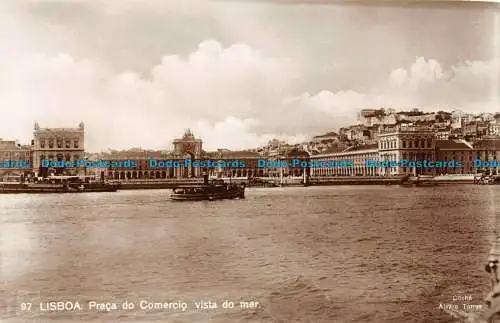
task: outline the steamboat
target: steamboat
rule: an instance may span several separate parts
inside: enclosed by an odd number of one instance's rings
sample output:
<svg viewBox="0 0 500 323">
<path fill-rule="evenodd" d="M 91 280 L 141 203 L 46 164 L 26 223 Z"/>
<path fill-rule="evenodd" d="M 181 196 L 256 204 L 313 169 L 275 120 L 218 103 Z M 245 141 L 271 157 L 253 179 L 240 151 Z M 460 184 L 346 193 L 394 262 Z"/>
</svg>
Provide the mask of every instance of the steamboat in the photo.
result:
<svg viewBox="0 0 500 323">
<path fill-rule="evenodd" d="M 22 179 L 17 182 L 0 182 L 0 194 L 12 194 L 31 193 L 35 194 L 44 193 L 72 193 L 95 192 L 116 192 L 120 185 L 116 183 L 95 180 L 90 176 L 54 176 L 36 182 L 26 181 Z"/>
<path fill-rule="evenodd" d="M 170 199 L 176 201 L 193 201 L 210 200 L 208 201 L 226 199 L 244 199 L 245 184 L 236 185 L 238 184 L 225 183 L 223 180 L 212 180 L 212 182 L 208 182 L 208 175 L 204 174 L 204 183 L 200 185 L 181 185 L 174 188 L 172 194 L 170 195 Z"/>
</svg>

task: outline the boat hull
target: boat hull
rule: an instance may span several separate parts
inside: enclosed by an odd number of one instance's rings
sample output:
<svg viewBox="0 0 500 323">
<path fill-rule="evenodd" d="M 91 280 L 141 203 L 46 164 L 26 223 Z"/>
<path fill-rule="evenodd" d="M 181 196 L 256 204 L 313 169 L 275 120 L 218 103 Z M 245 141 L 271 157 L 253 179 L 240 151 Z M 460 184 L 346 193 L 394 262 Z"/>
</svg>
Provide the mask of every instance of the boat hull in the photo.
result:
<svg viewBox="0 0 500 323">
<path fill-rule="evenodd" d="M 438 183 L 432 182 L 415 182 L 411 183 L 402 183 L 401 182 L 400 187 L 433 187 L 438 186 Z"/>
<path fill-rule="evenodd" d="M 61 185 L 33 184 L 19 184 L 17 185 L 0 185 L 0 194 L 37 194 L 60 193 L 77 193 L 100 192 L 116 192 L 118 189 L 118 185 L 91 185 L 82 187 L 69 187 Z"/>
<path fill-rule="evenodd" d="M 208 194 L 203 193 L 195 194 L 180 194 L 172 193 L 169 198 L 174 201 L 195 201 L 210 200 L 208 201 L 214 200 L 229 199 L 244 198 L 244 193 L 240 191 L 233 192 L 216 193 Z"/>
<path fill-rule="evenodd" d="M 210 201 L 215 200 L 245 198 L 245 184 L 239 185 L 241 186 L 224 184 L 223 182 L 214 182 L 211 184 L 205 183 L 202 185 L 182 185 L 174 188 L 169 198 L 174 201 L 201 201 L 206 200 Z"/>
</svg>

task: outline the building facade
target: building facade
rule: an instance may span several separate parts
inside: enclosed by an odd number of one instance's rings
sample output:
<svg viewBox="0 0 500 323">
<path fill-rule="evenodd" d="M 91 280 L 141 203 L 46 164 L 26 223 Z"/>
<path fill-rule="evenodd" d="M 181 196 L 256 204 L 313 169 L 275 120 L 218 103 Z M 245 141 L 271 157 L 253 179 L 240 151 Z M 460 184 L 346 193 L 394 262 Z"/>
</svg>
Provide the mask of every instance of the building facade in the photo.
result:
<svg viewBox="0 0 500 323">
<path fill-rule="evenodd" d="M 434 141 L 434 132 L 428 128 L 410 127 L 397 127 L 383 130 L 379 135 L 379 141 L 378 145 L 379 153 L 379 161 L 392 161 L 399 162 L 403 160 L 413 161 L 414 160 L 426 160 L 431 161 L 435 160 Z M 395 167 L 385 167 L 381 169 L 381 175 L 413 174 L 414 175 L 430 175 L 436 171 L 432 168 L 423 168 L 415 167 L 397 166 Z"/>
<path fill-rule="evenodd" d="M 310 176 L 316 177 L 319 176 L 375 176 L 379 175 L 379 168 L 370 167 L 366 162 L 380 159 L 379 158 L 378 144 L 369 144 L 350 147 L 340 152 L 328 152 L 310 156 L 311 161 L 317 163 L 324 162 L 328 167 L 312 167 L 310 170 Z M 353 162 L 351 166 L 349 166 L 349 162 Z"/>
<path fill-rule="evenodd" d="M 251 151 L 232 151 L 223 149 L 213 152 L 207 152 L 203 150 L 203 141 L 195 137 L 188 128 L 182 137 L 173 141 L 174 151 L 150 151 L 138 149 L 118 152 L 118 151 L 102 154 L 98 157 L 103 161 L 109 161 L 110 165 L 106 168 L 98 169 L 95 173 L 101 173 L 105 178 L 117 180 L 185 179 L 199 177 L 205 172 L 211 177 L 225 178 L 230 177 L 245 177 L 266 176 L 266 170 L 258 167 L 258 159 L 262 158 L 259 153 Z M 229 167 L 202 167 L 195 162 L 205 162 L 209 161 L 226 163 Z M 230 166 L 233 161 L 242 162 L 235 166 Z M 193 162 L 189 165 L 184 164 L 187 159 Z"/>
<path fill-rule="evenodd" d="M 196 139 L 190 130 L 191 129 L 187 129 L 184 134 L 182 138 L 173 140 L 174 150 L 173 157 L 179 161 L 184 161 L 184 160 L 188 159 L 193 161 L 197 160 L 199 161 L 203 159 L 202 143 L 202 139 Z M 190 165 L 186 165 L 182 162 L 181 167 L 176 169 L 175 177 L 182 177 L 186 178 L 193 177 L 197 177 L 201 176 L 202 171 L 199 167 L 195 167 L 193 163 Z"/>
<path fill-rule="evenodd" d="M 500 138 L 492 137 L 490 138 L 485 138 L 476 142 L 473 144 L 474 152 L 474 159 L 483 161 L 492 164 L 496 163 L 500 163 Z M 500 167 L 478 167 L 478 170 L 485 172 L 489 172 L 495 174 L 500 174 Z"/>
<path fill-rule="evenodd" d="M 24 146 L 19 144 L 15 141 L 8 140 L 4 140 L 0 139 L 0 176 L 14 176 L 27 175 L 31 173 L 32 165 L 32 152 L 30 146 Z"/>
<path fill-rule="evenodd" d="M 447 174 L 468 174 L 475 173 L 474 161 L 476 153 L 475 152 L 472 145 L 464 140 L 450 140 L 436 140 L 434 144 L 435 146 L 435 155 L 437 160 L 448 162 L 449 161 L 459 161 L 462 167 L 455 167 L 453 168 L 449 167 L 441 169 L 436 169 L 436 175 Z"/>
<path fill-rule="evenodd" d="M 32 144 L 32 149 L 33 171 L 36 176 L 46 176 L 50 174 L 81 175 L 85 173 L 85 167 L 52 167 L 42 164 L 42 160 L 58 161 L 76 162 L 84 158 L 84 124 L 81 122 L 77 128 L 42 128 L 35 122 Z"/>
</svg>

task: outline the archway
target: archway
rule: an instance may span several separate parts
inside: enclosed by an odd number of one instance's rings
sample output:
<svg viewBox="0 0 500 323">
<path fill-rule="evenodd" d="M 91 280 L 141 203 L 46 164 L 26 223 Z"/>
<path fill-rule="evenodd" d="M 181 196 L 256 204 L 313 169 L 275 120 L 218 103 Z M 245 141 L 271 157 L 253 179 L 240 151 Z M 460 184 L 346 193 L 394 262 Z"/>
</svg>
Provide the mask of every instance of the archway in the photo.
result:
<svg viewBox="0 0 500 323">
<path fill-rule="evenodd" d="M 184 160 L 188 159 L 189 160 L 192 162 L 185 168 L 184 167 L 183 177 L 192 178 L 190 177 L 195 177 L 195 169 L 193 165 L 193 163 L 195 160 L 195 156 L 193 152 L 189 151 L 184 155 Z"/>
</svg>

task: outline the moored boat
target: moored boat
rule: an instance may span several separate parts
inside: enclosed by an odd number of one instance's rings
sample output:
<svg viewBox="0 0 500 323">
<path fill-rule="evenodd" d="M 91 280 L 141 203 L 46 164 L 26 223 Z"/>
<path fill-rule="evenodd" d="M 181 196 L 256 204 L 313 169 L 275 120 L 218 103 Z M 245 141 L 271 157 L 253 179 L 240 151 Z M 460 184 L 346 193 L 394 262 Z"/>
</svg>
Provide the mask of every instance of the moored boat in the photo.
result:
<svg viewBox="0 0 500 323">
<path fill-rule="evenodd" d="M 483 175 L 481 176 L 473 179 L 475 184 L 490 185 L 500 185 L 500 175 Z"/>
<path fill-rule="evenodd" d="M 170 198 L 176 201 L 191 201 L 212 200 L 244 198 L 245 186 L 243 183 L 239 185 L 235 184 L 228 184 L 223 181 L 214 180 L 210 184 L 208 181 L 208 176 L 204 176 L 204 184 L 196 185 L 181 185 L 174 188 Z"/>
<path fill-rule="evenodd" d="M 415 184 L 416 187 L 431 187 L 438 186 L 438 183 L 434 181 L 430 180 L 428 181 L 417 181 Z"/>
<path fill-rule="evenodd" d="M 34 183 L 28 182 L 0 182 L 0 194 L 13 194 L 30 193 L 34 194 L 45 193 L 72 193 L 95 192 L 116 192 L 120 184 L 101 181 L 92 181 L 87 177 L 69 176 L 65 177 L 59 176 L 61 177 L 53 177 L 44 182 L 38 182 Z"/>
<path fill-rule="evenodd" d="M 431 187 L 438 186 L 438 182 L 433 178 L 435 177 L 429 177 L 419 176 L 415 177 L 405 176 L 400 181 L 400 187 Z"/>
</svg>

